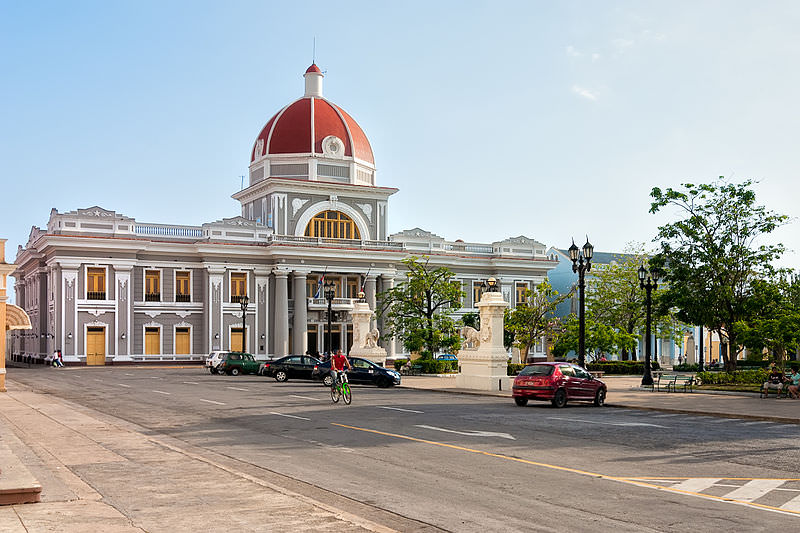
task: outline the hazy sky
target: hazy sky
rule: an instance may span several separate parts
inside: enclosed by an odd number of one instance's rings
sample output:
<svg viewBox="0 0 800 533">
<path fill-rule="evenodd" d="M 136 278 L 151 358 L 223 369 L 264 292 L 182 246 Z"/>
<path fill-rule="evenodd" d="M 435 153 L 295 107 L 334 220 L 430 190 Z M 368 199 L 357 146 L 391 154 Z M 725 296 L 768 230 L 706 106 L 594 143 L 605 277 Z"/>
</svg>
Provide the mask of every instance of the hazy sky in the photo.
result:
<svg viewBox="0 0 800 533">
<path fill-rule="evenodd" d="M 13 262 L 18 244 L 25 244 L 32 225 L 45 226 L 51 208 L 66 211 L 98 205 L 141 221 L 193 225 L 239 214 L 238 203 L 229 197 L 239 189 L 256 135 L 274 112 L 303 94 L 303 73 L 312 61 L 312 42 L 316 36 L 316 62 L 325 73 L 324 94 L 356 118 L 371 141 L 378 169 L 378 184 L 401 189 L 390 201 L 390 232 L 418 226 L 447 238 L 484 243 L 522 234 L 561 248 L 588 237 L 599 251 L 618 251 L 631 241 L 649 242 L 669 216 L 648 214 L 650 188 L 713 181 L 718 176 L 758 179 L 758 202 L 780 213 L 798 217 L 800 2 L 704 1 L 342 2 L 147 1 L 51 2 L 0 0 L 0 159 L 4 199 L 0 237 L 8 238 L 7 261 Z M 800 232 L 796 221 L 774 234 L 791 250 L 780 264 L 792 265 L 800 259 Z"/>
</svg>

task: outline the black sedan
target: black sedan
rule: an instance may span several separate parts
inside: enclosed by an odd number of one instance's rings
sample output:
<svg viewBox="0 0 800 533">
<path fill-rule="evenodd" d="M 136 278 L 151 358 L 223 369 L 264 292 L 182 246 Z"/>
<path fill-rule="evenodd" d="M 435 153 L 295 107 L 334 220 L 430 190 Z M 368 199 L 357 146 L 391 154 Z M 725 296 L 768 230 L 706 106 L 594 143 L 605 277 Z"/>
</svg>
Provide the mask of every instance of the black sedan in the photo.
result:
<svg viewBox="0 0 800 533">
<path fill-rule="evenodd" d="M 401 380 L 400 374 L 395 370 L 382 367 L 368 360 L 356 357 L 348 357 L 352 367 L 347 374 L 349 383 L 373 384 L 379 387 L 384 388 L 400 384 Z M 321 362 L 314 367 L 312 374 L 312 379 L 323 381 L 324 386 L 331 386 L 330 365 L 330 361 L 326 362 Z"/>
<path fill-rule="evenodd" d="M 262 364 L 258 374 L 276 378 L 277 382 L 284 382 L 290 379 L 312 379 L 312 372 L 321 362 L 312 356 L 299 356 L 293 355 L 281 358 L 274 361 L 267 361 Z"/>
</svg>

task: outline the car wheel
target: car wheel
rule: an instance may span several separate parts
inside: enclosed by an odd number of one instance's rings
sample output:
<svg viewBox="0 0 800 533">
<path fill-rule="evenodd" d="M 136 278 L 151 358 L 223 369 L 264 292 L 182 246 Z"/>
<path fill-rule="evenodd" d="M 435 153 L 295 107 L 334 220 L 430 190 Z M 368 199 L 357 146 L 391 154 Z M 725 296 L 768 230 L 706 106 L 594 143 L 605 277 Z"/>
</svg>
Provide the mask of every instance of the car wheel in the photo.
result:
<svg viewBox="0 0 800 533">
<path fill-rule="evenodd" d="M 567 395 L 565 389 L 558 389 L 555 394 L 551 402 L 553 406 L 557 408 L 561 408 L 565 406 L 567 402 Z"/>
<path fill-rule="evenodd" d="M 240 373 L 240 369 L 235 367 L 231 369 L 229 373 L 233 376 L 238 376 Z"/>
<path fill-rule="evenodd" d="M 280 370 L 276 372 L 275 377 L 276 381 L 279 382 L 283 382 L 287 381 L 288 377 L 285 371 L 281 370 Z"/>
<path fill-rule="evenodd" d="M 606 392 L 605 390 L 601 388 L 602 389 L 598 389 L 597 393 L 596 393 L 594 401 L 594 405 L 599 407 L 604 405 L 606 396 Z"/>
<path fill-rule="evenodd" d="M 216 374 L 216 370 L 214 368 L 210 367 L 209 368 L 209 372 L 212 374 Z"/>
<path fill-rule="evenodd" d="M 323 382 L 324 386 L 329 387 L 331 387 L 333 382 L 332 378 L 330 375 L 326 375 L 323 379 Z"/>
<path fill-rule="evenodd" d="M 385 377 L 381 377 L 376 380 L 376 383 L 377 387 L 382 388 L 387 388 L 391 385 L 391 381 L 387 378 Z"/>
<path fill-rule="evenodd" d="M 515 397 L 514 399 L 517 406 L 523 406 L 527 405 L 529 399 L 520 397 Z"/>
</svg>

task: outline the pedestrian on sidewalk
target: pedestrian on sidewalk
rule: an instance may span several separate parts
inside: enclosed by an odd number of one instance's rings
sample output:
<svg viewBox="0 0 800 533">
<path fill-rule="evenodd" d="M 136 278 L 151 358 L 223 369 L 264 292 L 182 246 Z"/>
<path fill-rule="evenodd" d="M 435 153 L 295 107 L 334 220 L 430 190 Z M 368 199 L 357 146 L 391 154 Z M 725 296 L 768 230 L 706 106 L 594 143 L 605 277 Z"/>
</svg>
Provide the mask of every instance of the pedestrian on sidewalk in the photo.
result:
<svg viewBox="0 0 800 533">
<path fill-rule="evenodd" d="M 767 398 L 769 390 L 776 390 L 779 398 L 784 386 L 784 376 L 778 367 L 773 365 L 767 380 L 763 385 L 763 396 Z"/>
<path fill-rule="evenodd" d="M 800 370 L 796 367 L 792 370 L 792 374 L 788 377 L 791 381 L 788 387 L 788 392 L 790 396 L 795 399 L 800 399 Z"/>
<path fill-rule="evenodd" d="M 54 352 L 53 361 L 53 366 L 57 368 L 60 368 L 64 366 L 63 364 L 62 353 L 60 349 L 59 349 Z"/>
</svg>

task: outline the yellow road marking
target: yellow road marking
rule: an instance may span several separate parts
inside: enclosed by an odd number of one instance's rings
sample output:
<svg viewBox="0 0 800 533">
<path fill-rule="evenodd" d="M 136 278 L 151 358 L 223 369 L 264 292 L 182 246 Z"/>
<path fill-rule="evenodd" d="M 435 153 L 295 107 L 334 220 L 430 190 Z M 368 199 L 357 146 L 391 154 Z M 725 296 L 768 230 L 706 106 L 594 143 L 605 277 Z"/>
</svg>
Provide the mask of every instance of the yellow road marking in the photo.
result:
<svg viewBox="0 0 800 533">
<path fill-rule="evenodd" d="M 691 478 L 682 478 L 642 477 L 638 478 L 613 476 L 523 459 L 515 457 L 434 441 L 399 434 L 384 432 L 372 429 L 336 423 L 331 423 L 332 425 L 344 428 L 433 445 L 526 464 L 592 477 L 682 494 L 690 495 L 722 502 L 739 504 L 792 515 L 800 516 L 800 512 L 751 502 L 689 491 L 667 487 L 647 482 L 647 480 L 682 480 Z M 773 479 L 784 481 L 800 481 L 796 478 L 713 478 L 717 479 L 736 480 Z"/>
</svg>

